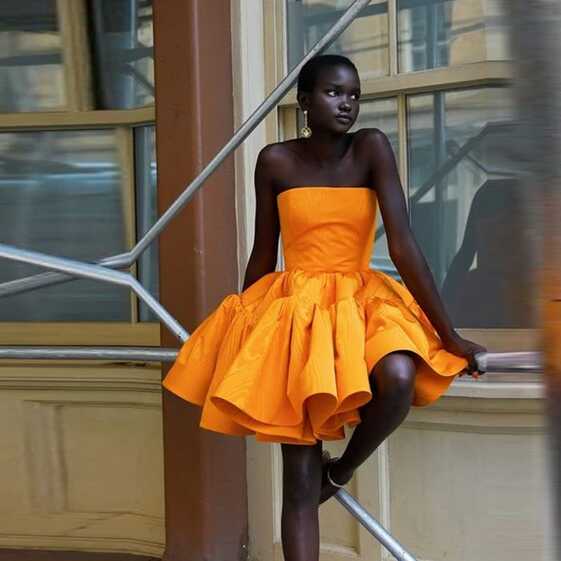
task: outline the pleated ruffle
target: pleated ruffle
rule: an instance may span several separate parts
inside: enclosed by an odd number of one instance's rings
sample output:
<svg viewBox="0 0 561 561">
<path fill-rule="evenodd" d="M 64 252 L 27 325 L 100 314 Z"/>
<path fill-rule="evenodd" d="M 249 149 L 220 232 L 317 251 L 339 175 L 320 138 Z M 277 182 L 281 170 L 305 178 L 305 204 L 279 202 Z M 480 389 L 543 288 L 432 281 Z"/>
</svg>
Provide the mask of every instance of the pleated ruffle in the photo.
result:
<svg viewBox="0 0 561 561">
<path fill-rule="evenodd" d="M 198 327 L 182 347 L 174 364 L 163 381 L 164 387 L 184 399 L 202 407 L 200 427 L 231 435 L 254 435 L 258 441 L 313 444 L 318 440 L 337 440 L 345 437 L 344 426 L 352 427 L 360 422 L 358 409 L 372 398 L 368 376 L 375 364 L 391 351 L 406 350 L 415 353 L 417 369 L 413 405 L 426 405 L 438 398 L 447 388 L 455 376 L 467 366 L 466 359 L 444 351 L 439 337 L 422 310 L 405 287 L 386 274 L 372 269 L 352 272 L 314 272 L 295 269 L 266 274 L 240 294 L 229 294 Z"/>
</svg>

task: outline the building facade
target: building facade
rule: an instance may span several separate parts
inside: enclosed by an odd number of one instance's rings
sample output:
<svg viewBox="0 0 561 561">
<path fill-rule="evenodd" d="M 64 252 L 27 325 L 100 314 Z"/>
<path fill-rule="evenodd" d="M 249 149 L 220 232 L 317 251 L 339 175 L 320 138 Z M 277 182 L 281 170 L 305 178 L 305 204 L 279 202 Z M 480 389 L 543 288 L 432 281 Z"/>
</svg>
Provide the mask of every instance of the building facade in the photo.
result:
<svg viewBox="0 0 561 561">
<path fill-rule="evenodd" d="M 90 262 L 129 250 L 216 154 L 254 110 L 350 5 L 349 0 L 47 0 L 1 3 L 0 56 L 1 242 Z M 0 366 L 0 468 L 0 559 L 26 559 L 30 548 L 47 559 L 63 559 L 67 550 L 87 561 L 95 553 L 110 559 L 117 555 L 175 559 L 281 560 L 280 522 L 282 466 L 279 447 L 199 430 L 199 409 L 160 389 L 168 365 L 82 361 L 0 361 Z M 520 173 L 521 149 L 512 141 L 516 112 L 506 4 L 498 0 L 374 0 L 326 52 L 348 55 L 359 68 L 362 88 L 360 116 L 353 129 L 377 126 L 388 135 L 396 156 L 413 230 L 459 332 L 494 351 L 537 350 L 538 340 L 529 263 L 534 259 L 525 204 L 528 185 Z M 348 489 L 422 561 L 549 561 L 542 381 L 539 376 L 505 372 L 474 380 L 463 377 L 433 407 L 413 409 L 405 422 L 358 471 Z M 265 144 L 296 137 L 302 121 L 293 87 L 263 122 L 220 167 L 132 268 L 135 275 L 190 332 L 226 294 L 240 290 L 253 241 L 253 175 L 257 154 Z M 113 345 L 178 347 L 179 342 L 128 289 L 84 280 L 72 281 L 1 298 L 0 345 Z M 320 509 L 322 560 L 391 558 L 334 500 Z M 400 278 L 389 257 L 380 215 L 371 266 Z M 0 259 L 0 284 L 42 272 L 37 268 Z M 329 442 L 325 448 L 338 455 L 345 442 Z"/>
</svg>

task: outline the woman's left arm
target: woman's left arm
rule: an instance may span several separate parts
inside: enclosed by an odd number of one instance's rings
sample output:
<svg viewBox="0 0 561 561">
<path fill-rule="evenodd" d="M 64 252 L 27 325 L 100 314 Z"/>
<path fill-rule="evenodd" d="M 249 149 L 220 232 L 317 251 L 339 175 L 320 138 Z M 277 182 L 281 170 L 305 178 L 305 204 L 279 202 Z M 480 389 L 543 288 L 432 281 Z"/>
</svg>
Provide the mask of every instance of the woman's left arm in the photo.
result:
<svg viewBox="0 0 561 561">
<path fill-rule="evenodd" d="M 362 146 L 366 148 L 371 163 L 372 177 L 387 237 L 390 256 L 406 286 L 420 306 L 439 335 L 445 349 L 454 354 L 465 357 L 469 362 L 468 373 L 478 372 L 474 354 L 487 351 L 483 346 L 463 338 L 455 331 L 438 292 L 431 272 L 410 228 L 406 204 L 393 151 L 385 134 L 378 129 L 368 129 Z"/>
</svg>

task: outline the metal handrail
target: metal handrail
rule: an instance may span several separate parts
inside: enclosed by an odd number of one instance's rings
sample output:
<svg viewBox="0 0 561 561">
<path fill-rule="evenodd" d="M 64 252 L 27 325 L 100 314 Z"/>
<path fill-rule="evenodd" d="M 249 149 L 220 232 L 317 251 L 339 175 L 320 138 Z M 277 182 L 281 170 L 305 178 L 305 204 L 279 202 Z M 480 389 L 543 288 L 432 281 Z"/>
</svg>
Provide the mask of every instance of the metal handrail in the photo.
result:
<svg viewBox="0 0 561 561">
<path fill-rule="evenodd" d="M 68 360 L 107 360 L 129 362 L 173 362 L 177 358 L 178 350 L 174 348 L 154 347 L 124 347 L 118 346 L 108 347 L 60 346 L 0 346 L 0 359 L 28 359 L 35 360 L 39 359 Z"/>
<path fill-rule="evenodd" d="M 134 291 L 137 295 L 181 341 L 186 341 L 189 336 L 188 332 L 165 309 L 130 273 L 111 270 L 99 265 L 87 264 L 76 260 L 48 255 L 43 253 L 15 248 L 0 243 L 0 256 L 16 261 L 23 262 L 62 272 L 67 272 L 78 277 L 91 279 L 118 285 L 127 286 Z"/>
<path fill-rule="evenodd" d="M 104 347 L 74 346 L 0 346 L 0 359 L 54 359 L 59 360 L 84 359 L 153 362 L 173 362 L 177 357 L 178 349 L 155 347 L 126 347 L 122 346 Z M 497 353 L 487 352 L 485 353 L 478 353 L 475 357 L 478 368 L 483 372 L 489 373 L 504 372 L 534 373 L 543 372 L 542 354 L 538 352 L 509 352 Z"/>
</svg>

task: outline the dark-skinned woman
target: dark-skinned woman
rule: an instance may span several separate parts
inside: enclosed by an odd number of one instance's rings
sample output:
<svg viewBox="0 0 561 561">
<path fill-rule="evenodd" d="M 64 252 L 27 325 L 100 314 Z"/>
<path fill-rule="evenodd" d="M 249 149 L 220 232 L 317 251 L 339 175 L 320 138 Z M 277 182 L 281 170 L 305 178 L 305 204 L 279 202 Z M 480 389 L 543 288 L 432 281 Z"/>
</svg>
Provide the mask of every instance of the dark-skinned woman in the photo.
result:
<svg viewBox="0 0 561 561">
<path fill-rule="evenodd" d="M 281 444 L 283 463 L 282 539 L 285 561 L 317 561 L 319 557 L 319 530 L 318 507 L 351 479 L 354 472 L 404 420 L 411 406 L 427 406 L 443 394 L 457 374 L 478 375 L 475 355 L 487 349 L 460 336 L 454 329 L 439 296 L 432 274 L 411 232 L 402 187 L 389 141 L 380 129 L 366 128 L 349 133 L 359 114 L 360 80 L 356 67 L 347 57 L 323 54 L 310 59 L 300 70 L 296 95 L 305 119 L 300 138 L 267 145 L 260 151 L 255 168 L 256 213 L 254 242 L 241 293 L 228 295 L 188 338 L 163 383 L 167 389 L 202 408 L 200 427 L 230 435 L 253 435 L 259 442 Z M 377 207 L 383 218 L 390 256 L 404 282 L 369 267 L 373 248 Z M 343 453 L 337 459 L 322 454 L 323 441 L 345 439 L 345 427 L 354 428 Z M 279 233 L 282 237 L 285 270 L 276 272 Z"/>
</svg>

